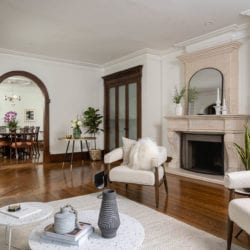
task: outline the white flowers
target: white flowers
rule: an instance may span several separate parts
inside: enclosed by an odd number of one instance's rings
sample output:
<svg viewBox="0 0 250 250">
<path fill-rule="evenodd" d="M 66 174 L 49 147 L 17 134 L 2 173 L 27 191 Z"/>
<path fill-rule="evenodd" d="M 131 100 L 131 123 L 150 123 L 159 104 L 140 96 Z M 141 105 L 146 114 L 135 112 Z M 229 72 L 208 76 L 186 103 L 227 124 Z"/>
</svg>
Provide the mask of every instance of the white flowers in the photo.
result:
<svg viewBox="0 0 250 250">
<path fill-rule="evenodd" d="M 82 121 L 77 119 L 73 120 L 72 119 L 71 124 L 72 128 L 80 128 L 82 125 Z"/>
</svg>

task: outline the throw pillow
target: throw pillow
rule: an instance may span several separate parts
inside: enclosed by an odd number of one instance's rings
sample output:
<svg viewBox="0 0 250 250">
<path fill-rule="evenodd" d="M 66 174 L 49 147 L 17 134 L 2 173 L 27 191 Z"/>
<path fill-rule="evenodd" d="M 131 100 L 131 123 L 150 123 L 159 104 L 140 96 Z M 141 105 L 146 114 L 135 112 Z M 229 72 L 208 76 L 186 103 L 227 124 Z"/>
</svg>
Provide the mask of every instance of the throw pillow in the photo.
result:
<svg viewBox="0 0 250 250">
<path fill-rule="evenodd" d="M 134 169 L 148 170 L 152 170 L 152 158 L 157 158 L 159 155 L 159 149 L 156 143 L 149 138 L 144 138 L 142 139 L 141 139 L 131 148 L 129 156 L 129 167 L 130 167 Z"/>
<path fill-rule="evenodd" d="M 129 157 L 130 151 L 133 145 L 136 144 L 136 140 L 133 140 L 128 138 L 122 137 L 123 145 L 123 163 L 124 165 L 128 165 L 129 161 Z"/>
</svg>

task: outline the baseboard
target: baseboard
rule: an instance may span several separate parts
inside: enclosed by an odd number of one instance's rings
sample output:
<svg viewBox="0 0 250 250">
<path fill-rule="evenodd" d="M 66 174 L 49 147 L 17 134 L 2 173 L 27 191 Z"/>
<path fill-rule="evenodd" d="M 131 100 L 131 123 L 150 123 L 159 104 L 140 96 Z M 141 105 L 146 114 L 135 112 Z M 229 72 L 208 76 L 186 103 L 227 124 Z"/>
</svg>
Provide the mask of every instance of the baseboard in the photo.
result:
<svg viewBox="0 0 250 250">
<path fill-rule="evenodd" d="M 90 159 L 89 154 L 88 152 L 82 152 L 84 153 L 79 152 L 75 152 L 77 153 L 74 153 L 73 158 L 74 161 L 88 160 Z M 49 162 L 63 162 L 65 157 L 65 154 L 50 154 L 49 158 Z M 68 153 L 67 156 L 66 161 L 70 161 L 71 157 L 71 153 Z"/>
<path fill-rule="evenodd" d="M 65 157 L 65 156 L 64 152 L 63 154 L 50 154 L 49 157 L 46 157 L 47 160 L 46 163 L 61 162 L 63 162 Z M 89 160 L 90 160 L 89 152 L 85 151 L 83 152 L 78 152 L 74 153 L 73 158 L 74 161 Z M 69 153 L 68 152 L 66 161 L 70 161 L 71 157 L 71 153 Z M 104 155 L 104 150 L 102 150 L 102 159 Z"/>
</svg>

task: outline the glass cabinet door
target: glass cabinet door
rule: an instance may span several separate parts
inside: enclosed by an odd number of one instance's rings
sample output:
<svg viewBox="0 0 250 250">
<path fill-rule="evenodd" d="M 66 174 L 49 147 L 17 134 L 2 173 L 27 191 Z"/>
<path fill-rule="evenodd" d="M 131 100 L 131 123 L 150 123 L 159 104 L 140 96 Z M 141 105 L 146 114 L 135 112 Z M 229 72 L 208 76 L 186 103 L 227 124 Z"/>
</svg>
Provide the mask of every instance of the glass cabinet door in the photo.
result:
<svg viewBox="0 0 250 250">
<path fill-rule="evenodd" d="M 120 72 L 104 77 L 105 93 L 105 122 L 104 127 L 105 135 L 105 150 L 109 151 L 115 148 L 122 146 L 122 137 L 126 137 L 132 139 L 138 139 L 141 135 L 141 74 L 142 66 L 138 66 L 131 69 L 132 76 L 128 75 L 128 79 Z M 129 73 L 131 70 L 126 70 L 125 74 Z"/>
<path fill-rule="evenodd" d="M 132 83 L 128 85 L 128 97 L 129 95 L 128 102 L 128 133 L 127 137 L 131 139 L 136 139 L 138 138 L 137 133 L 137 126 L 138 118 L 137 120 L 138 115 L 137 110 L 137 85 L 136 83 Z"/>
<path fill-rule="evenodd" d="M 116 125 L 115 116 L 115 88 L 111 88 L 110 90 L 109 101 L 110 105 L 109 106 L 109 132 L 109 140 L 110 148 L 113 149 L 114 149 L 116 145 L 115 140 L 115 123 Z"/>
</svg>

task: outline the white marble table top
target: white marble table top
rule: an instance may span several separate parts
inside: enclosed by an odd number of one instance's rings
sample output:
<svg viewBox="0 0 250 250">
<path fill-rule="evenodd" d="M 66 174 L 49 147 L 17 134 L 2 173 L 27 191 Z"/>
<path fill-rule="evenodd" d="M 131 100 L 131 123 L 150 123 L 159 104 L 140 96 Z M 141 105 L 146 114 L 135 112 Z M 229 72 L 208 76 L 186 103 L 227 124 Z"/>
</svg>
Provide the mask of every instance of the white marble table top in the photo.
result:
<svg viewBox="0 0 250 250">
<path fill-rule="evenodd" d="M 20 202 L 21 208 L 23 204 L 32 206 L 33 207 L 37 207 L 41 209 L 41 211 L 23 218 L 18 219 L 11 216 L 5 215 L 7 214 L 0 213 L 0 225 L 9 226 L 17 226 L 22 225 L 29 224 L 40 221 L 47 218 L 52 214 L 53 210 L 52 206 L 48 205 L 47 203 L 37 202 L 24 202 L 26 203 L 21 203 Z M 8 207 L 7 205 L 6 208 Z"/>
<path fill-rule="evenodd" d="M 78 216 L 80 221 L 91 223 L 94 227 L 95 231 L 80 247 L 56 242 L 51 240 L 46 240 L 42 238 L 43 230 L 46 225 L 53 223 L 53 219 L 50 219 L 44 222 L 33 230 L 29 238 L 29 245 L 31 249 L 36 250 L 80 250 L 78 249 L 91 250 L 104 249 L 115 250 L 119 249 L 128 250 L 137 249 L 142 243 L 145 237 L 144 230 L 143 226 L 134 218 L 124 214 L 119 213 L 121 223 L 119 228 L 118 228 L 116 237 L 111 239 L 107 239 L 103 238 L 97 224 L 98 220 L 99 211 L 95 210 L 79 211 Z"/>
</svg>

